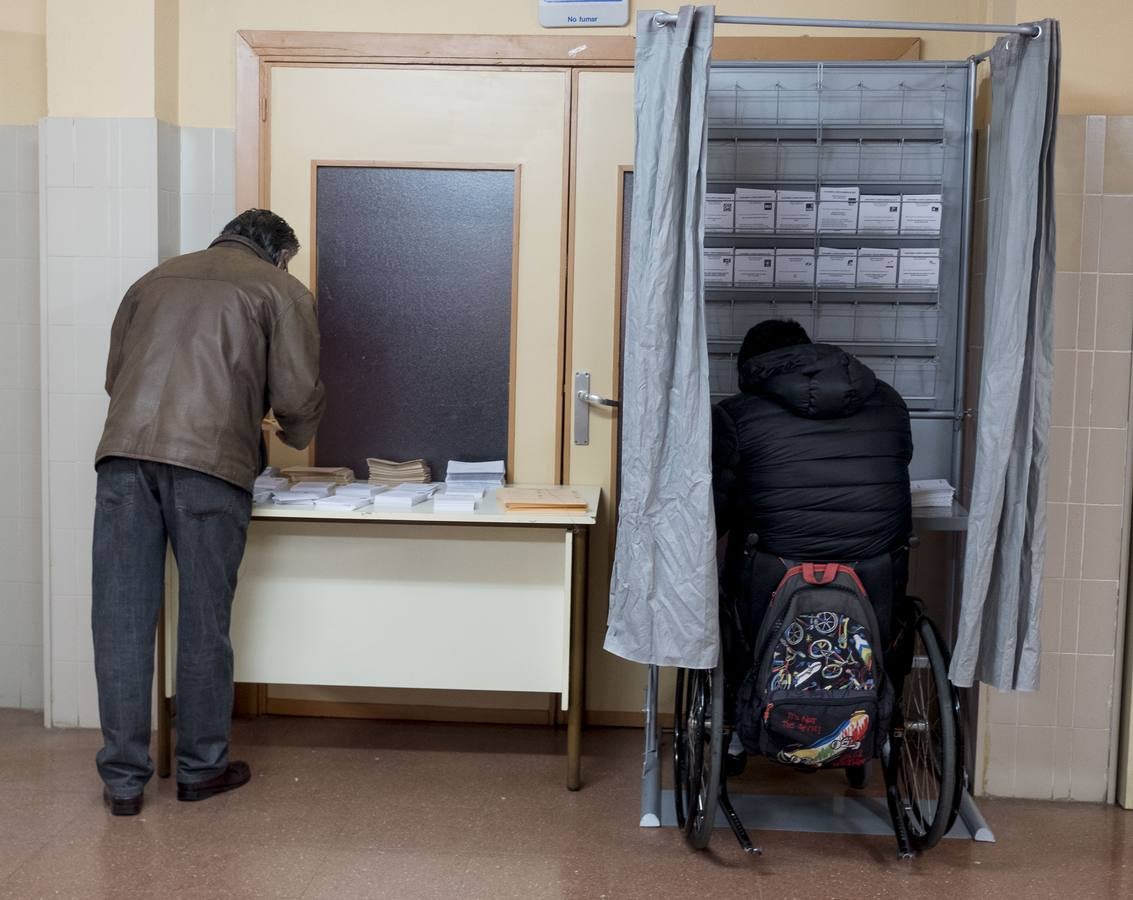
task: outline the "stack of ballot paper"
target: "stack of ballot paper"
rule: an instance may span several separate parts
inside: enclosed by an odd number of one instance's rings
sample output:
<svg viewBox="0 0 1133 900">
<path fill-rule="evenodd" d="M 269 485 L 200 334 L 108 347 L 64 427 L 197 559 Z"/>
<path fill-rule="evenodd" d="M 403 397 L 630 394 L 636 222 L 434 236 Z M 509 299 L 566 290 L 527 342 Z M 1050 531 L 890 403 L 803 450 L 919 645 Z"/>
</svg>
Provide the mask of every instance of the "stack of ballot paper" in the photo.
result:
<svg viewBox="0 0 1133 900">
<path fill-rule="evenodd" d="M 530 512 L 586 512 L 587 503 L 574 491 L 568 488 L 501 488 L 496 495 L 497 502 L 505 511 Z"/>
<path fill-rule="evenodd" d="M 432 477 L 430 469 L 423 459 L 417 459 L 399 462 L 377 458 L 367 458 L 369 469 L 369 484 L 390 486 L 408 483 L 429 483 Z"/>
<path fill-rule="evenodd" d="M 487 489 L 500 487 L 504 484 L 505 476 L 505 462 L 501 460 L 482 462 L 466 462 L 455 460 L 450 460 L 447 466 L 445 482 L 450 492 L 468 486 Z"/>
<path fill-rule="evenodd" d="M 347 467 L 296 467 L 284 467 L 279 473 L 294 482 L 309 482 L 314 481 L 338 484 L 352 483 L 356 479 L 353 470 Z"/>
<path fill-rule="evenodd" d="M 371 497 L 348 493 L 342 494 L 335 494 L 318 498 L 314 502 L 315 508 L 336 511 L 352 511 L 371 504 Z"/>
<path fill-rule="evenodd" d="M 374 485 L 362 482 L 356 482 L 352 484 L 337 486 L 334 491 L 334 496 L 339 497 L 356 497 L 365 499 L 368 504 L 373 496 L 388 489 L 386 485 Z"/>
<path fill-rule="evenodd" d="M 913 480 L 910 484 L 912 503 L 913 508 L 936 507 L 951 507 L 956 491 L 946 479 L 931 479 L 929 480 Z"/>
<path fill-rule="evenodd" d="M 272 493 L 272 502 L 278 505 L 304 507 L 309 507 L 314 508 L 316 500 L 321 499 L 318 493 L 281 490 Z"/>
<path fill-rule="evenodd" d="M 437 512 L 474 512 L 483 493 L 447 490 L 445 492 L 436 494 L 433 499 L 433 509 Z"/>
<path fill-rule="evenodd" d="M 307 493 L 319 498 L 329 496 L 334 490 L 334 486 L 331 482 L 317 481 L 301 481 L 292 485 L 290 489 L 292 493 Z"/>
<path fill-rule="evenodd" d="M 290 479 L 280 475 L 278 469 L 269 467 L 262 472 L 255 480 L 253 490 L 254 493 L 269 492 L 288 489 L 290 484 Z"/>
<path fill-rule="evenodd" d="M 376 495 L 371 500 L 375 509 L 409 509 L 432 498 L 437 488 L 434 484 L 428 484 L 404 483 Z"/>
</svg>

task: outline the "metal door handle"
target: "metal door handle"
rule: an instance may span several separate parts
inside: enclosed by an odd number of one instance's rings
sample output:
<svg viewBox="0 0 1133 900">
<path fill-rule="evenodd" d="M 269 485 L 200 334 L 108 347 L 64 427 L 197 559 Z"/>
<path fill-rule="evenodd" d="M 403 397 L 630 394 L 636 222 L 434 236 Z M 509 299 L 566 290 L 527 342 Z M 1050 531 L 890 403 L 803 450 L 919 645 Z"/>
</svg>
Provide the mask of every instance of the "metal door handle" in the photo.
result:
<svg viewBox="0 0 1133 900">
<path fill-rule="evenodd" d="M 575 445 L 584 446 L 589 444 L 589 419 L 591 406 L 601 406 L 609 408 L 619 408 L 619 401 L 595 394 L 590 391 L 590 372 L 575 372 L 574 379 L 574 423 L 573 436 Z"/>
<path fill-rule="evenodd" d="M 576 392 L 576 397 L 588 404 L 617 408 L 620 404 L 618 400 L 603 397 L 599 395 L 587 392 L 582 389 Z"/>
</svg>

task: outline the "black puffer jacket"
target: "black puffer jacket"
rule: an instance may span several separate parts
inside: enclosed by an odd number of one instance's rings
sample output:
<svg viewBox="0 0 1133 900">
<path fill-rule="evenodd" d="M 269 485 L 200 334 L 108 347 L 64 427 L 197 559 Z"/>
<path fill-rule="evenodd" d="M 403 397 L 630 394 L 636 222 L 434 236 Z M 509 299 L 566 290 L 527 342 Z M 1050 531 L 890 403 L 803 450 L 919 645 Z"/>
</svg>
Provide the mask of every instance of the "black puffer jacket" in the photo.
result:
<svg viewBox="0 0 1133 900">
<path fill-rule="evenodd" d="M 717 404 L 713 417 L 713 473 L 718 535 L 730 531 L 728 560 L 736 561 L 736 554 L 749 533 L 757 534 L 759 550 L 786 558 L 818 561 L 863 559 L 897 549 L 912 532 L 908 466 L 913 451 L 908 412 L 900 395 L 854 357 L 833 345 L 811 344 L 784 348 L 750 358 L 740 368 L 740 393 Z"/>
</svg>

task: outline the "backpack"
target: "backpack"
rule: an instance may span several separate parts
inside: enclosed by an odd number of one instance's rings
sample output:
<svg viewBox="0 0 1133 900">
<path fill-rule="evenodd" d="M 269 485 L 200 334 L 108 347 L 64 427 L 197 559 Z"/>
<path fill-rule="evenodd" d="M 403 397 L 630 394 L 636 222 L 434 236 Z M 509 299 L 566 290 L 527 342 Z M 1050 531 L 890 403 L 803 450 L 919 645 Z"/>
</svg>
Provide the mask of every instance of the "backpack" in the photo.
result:
<svg viewBox="0 0 1133 900">
<path fill-rule="evenodd" d="M 781 763 L 809 768 L 857 766 L 878 755 L 887 737 L 894 702 L 892 686 L 885 674 L 876 615 L 857 573 L 848 565 L 833 563 L 786 563 L 787 570 L 773 596 L 755 641 L 753 665 L 739 688 L 735 720 L 738 734 L 747 752 L 767 756 Z"/>
</svg>

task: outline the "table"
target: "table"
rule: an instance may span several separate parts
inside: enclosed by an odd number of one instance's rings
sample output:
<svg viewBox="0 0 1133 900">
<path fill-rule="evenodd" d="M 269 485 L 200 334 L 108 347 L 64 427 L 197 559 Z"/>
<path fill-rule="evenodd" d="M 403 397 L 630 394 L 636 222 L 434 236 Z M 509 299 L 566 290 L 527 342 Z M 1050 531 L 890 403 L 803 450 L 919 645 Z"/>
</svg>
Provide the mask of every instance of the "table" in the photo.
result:
<svg viewBox="0 0 1133 900">
<path fill-rule="evenodd" d="M 584 691 L 588 528 L 595 523 L 601 488 L 571 485 L 587 504 L 585 513 L 504 512 L 490 491 L 473 513 L 435 512 L 431 500 L 410 510 L 342 511 L 255 505 L 233 608 L 231 630 L 237 682 L 405 688 L 524 691 L 561 694 L 561 708 L 567 712 L 567 788 L 579 790 Z M 159 628 L 158 774 L 167 778 L 171 769 L 170 723 L 175 711 L 176 573 L 170 560 L 163 618 Z"/>
</svg>

